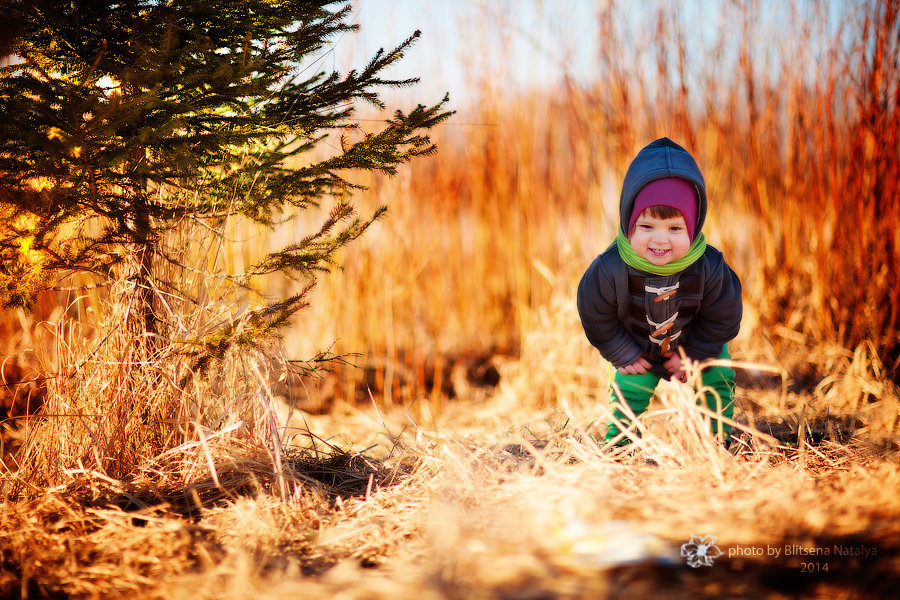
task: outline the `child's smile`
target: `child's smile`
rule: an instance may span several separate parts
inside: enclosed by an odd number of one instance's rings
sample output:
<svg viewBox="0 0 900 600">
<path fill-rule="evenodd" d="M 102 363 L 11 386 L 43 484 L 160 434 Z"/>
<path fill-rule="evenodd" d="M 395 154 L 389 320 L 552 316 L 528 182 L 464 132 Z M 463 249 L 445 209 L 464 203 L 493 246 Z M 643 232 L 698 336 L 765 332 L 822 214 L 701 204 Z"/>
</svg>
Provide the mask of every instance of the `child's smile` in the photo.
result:
<svg viewBox="0 0 900 600">
<path fill-rule="evenodd" d="M 690 248 L 691 241 L 688 235 L 685 222 L 682 216 L 665 219 L 655 217 L 642 213 L 635 222 L 634 228 L 629 237 L 629 241 L 637 254 L 657 266 L 661 266 L 684 257 Z"/>
</svg>

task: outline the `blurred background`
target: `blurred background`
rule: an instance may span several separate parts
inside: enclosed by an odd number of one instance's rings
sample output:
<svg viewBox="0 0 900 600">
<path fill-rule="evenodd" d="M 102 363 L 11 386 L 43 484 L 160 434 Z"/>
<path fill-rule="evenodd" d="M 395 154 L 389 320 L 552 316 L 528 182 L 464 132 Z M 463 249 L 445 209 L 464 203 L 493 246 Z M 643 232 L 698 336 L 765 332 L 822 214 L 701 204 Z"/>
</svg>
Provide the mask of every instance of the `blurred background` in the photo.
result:
<svg viewBox="0 0 900 600">
<path fill-rule="evenodd" d="M 310 410 L 327 410 L 335 401 L 442 402 L 475 387 L 496 384 L 510 360 L 576 383 L 604 368 L 597 354 L 586 344 L 574 306 L 575 288 L 587 264 L 610 244 L 617 228 L 619 186 L 630 159 L 648 142 L 667 135 L 697 157 L 707 181 L 711 208 L 705 231 L 744 281 L 745 322 L 732 350 L 734 357 L 785 364 L 795 378 L 816 381 L 828 367 L 826 356 L 864 348 L 875 360 L 873 368 L 897 377 L 900 288 L 896 267 L 900 242 L 900 132 L 900 30 L 897 1 L 738 1 L 692 0 L 651 2 L 514 0 L 458 2 L 447 0 L 358 0 L 352 4 L 358 33 L 342 35 L 309 69 L 361 69 L 380 47 L 392 48 L 420 29 L 423 35 L 390 74 L 398 78 L 419 77 L 420 83 L 386 92 L 388 112 L 436 102 L 448 92 L 455 115 L 432 135 L 439 153 L 402 168 L 396 176 L 351 175 L 366 188 L 354 200 L 363 216 L 386 204 L 389 213 L 342 253 L 342 268 L 320 279 L 311 303 L 284 340 L 287 356 L 303 359 L 325 349 L 352 356 L 332 374 L 291 385 L 294 401 Z M 254 263 L 264 247 L 280 247 L 317 229 L 328 205 L 272 232 L 236 227 L 228 254 L 235 273 Z M 3 316 L 8 355 L 31 343 L 36 321 L 53 318 L 59 302 L 51 299 L 30 313 L 12 311 Z M 358 136 L 389 115 L 360 105 Z M 290 282 L 271 282 L 272 293 L 292 291 Z M 522 392 L 552 402 L 536 387 Z M 342 140 L 333 137 L 323 147 L 338 148 Z"/>
<path fill-rule="evenodd" d="M 706 233 L 743 278 L 747 316 L 736 348 L 738 357 L 786 362 L 798 379 L 815 379 L 823 348 L 852 350 L 863 344 L 896 374 L 898 309 L 897 253 L 898 243 L 898 41 L 897 2 L 614 2 L 355 2 L 360 33 L 340 39 L 331 60 L 338 69 L 360 64 L 376 50 L 421 29 L 422 39 L 397 67 L 397 77 L 418 76 L 421 83 L 388 95 L 403 110 L 448 92 L 456 114 L 436 135 L 439 155 L 416 162 L 393 178 L 372 178 L 358 200 L 363 211 L 387 203 L 390 214 L 345 255 L 344 269 L 319 283 L 319 298 L 287 341 L 301 355 L 326 340 L 335 340 L 338 351 L 362 351 L 385 398 L 421 394 L 455 364 L 466 363 L 470 381 L 491 357 L 521 356 L 523 343 L 545 310 L 556 314 L 552 343 L 540 353 L 565 374 L 594 368 L 589 347 L 556 358 L 552 350 L 583 334 L 572 306 L 576 283 L 589 262 L 609 244 L 615 232 L 620 181 L 634 153 L 658 136 L 669 136 L 693 152 L 708 180 L 711 213 Z"/>
</svg>

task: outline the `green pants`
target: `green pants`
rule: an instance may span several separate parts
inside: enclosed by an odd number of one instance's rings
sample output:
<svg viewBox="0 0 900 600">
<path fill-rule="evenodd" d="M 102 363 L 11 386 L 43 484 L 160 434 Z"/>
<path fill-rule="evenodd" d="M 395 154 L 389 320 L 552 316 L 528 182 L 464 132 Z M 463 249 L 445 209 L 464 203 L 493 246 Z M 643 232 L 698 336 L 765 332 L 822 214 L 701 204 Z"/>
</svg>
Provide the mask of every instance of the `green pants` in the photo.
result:
<svg viewBox="0 0 900 600">
<path fill-rule="evenodd" d="M 706 404 L 710 410 L 731 420 L 733 414 L 734 404 L 733 400 L 735 372 L 732 368 L 717 366 L 703 369 L 701 376 Z M 647 408 L 661 376 L 652 372 L 634 375 L 624 375 L 616 371 L 615 381 L 625 402 L 636 417 L 642 414 Z M 620 410 L 619 397 L 611 391 L 614 418 L 626 428 L 630 423 L 630 418 Z M 618 425 L 613 421 L 609 425 L 604 442 L 609 442 L 621 433 Z M 730 440 L 731 426 L 723 423 L 723 434 L 726 445 Z M 712 434 L 718 434 L 719 420 L 714 418 L 711 423 Z M 726 345 L 719 358 L 731 359 Z M 626 436 L 616 444 L 625 445 L 632 441 Z M 640 435 L 638 431 L 628 433 L 632 436 Z"/>
</svg>

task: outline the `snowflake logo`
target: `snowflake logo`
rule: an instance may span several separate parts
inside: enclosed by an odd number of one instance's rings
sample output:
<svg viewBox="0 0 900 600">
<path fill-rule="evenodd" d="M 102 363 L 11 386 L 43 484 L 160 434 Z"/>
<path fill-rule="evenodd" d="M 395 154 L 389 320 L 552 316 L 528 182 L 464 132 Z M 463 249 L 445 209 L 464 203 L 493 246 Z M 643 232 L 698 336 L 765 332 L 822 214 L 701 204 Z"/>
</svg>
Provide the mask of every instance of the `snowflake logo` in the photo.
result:
<svg viewBox="0 0 900 600">
<path fill-rule="evenodd" d="M 711 535 L 697 536 L 692 534 L 691 540 L 681 546 L 681 556 L 687 558 L 687 564 L 694 568 L 705 566 L 712 567 L 715 559 L 723 555 L 723 553 L 716 544 L 716 537 Z"/>
</svg>

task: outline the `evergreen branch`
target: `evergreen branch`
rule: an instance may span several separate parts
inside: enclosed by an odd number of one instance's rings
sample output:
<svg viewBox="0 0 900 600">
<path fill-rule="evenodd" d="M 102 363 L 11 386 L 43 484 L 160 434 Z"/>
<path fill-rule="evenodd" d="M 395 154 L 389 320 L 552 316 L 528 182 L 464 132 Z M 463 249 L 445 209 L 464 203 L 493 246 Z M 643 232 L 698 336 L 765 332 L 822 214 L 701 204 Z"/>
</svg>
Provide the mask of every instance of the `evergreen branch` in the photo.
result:
<svg viewBox="0 0 900 600">
<path fill-rule="evenodd" d="M 183 387 L 191 377 L 204 375 L 213 363 L 224 359 L 227 351 L 255 348 L 266 338 L 278 337 L 279 333 L 296 313 L 309 305 L 306 298 L 313 288 L 314 283 L 310 283 L 301 292 L 283 300 L 272 302 L 241 317 L 230 320 L 203 338 L 178 341 L 177 343 L 194 348 L 184 353 L 192 359 L 191 367 L 183 377 L 180 384 Z"/>
<path fill-rule="evenodd" d="M 355 218 L 345 227 L 335 233 L 336 225 L 353 217 L 354 209 L 348 204 L 339 202 L 332 210 L 320 229 L 315 233 L 307 236 L 300 241 L 268 255 L 251 269 L 250 275 L 261 275 L 279 272 L 293 277 L 300 276 L 312 277 L 316 272 L 326 272 L 336 266 L 335 256 L 338 250 L 363 234 L 367 228 L 386 213 L 386 207 L 378 208 L 370 219 L 366 220 Z"/>
</svg>

